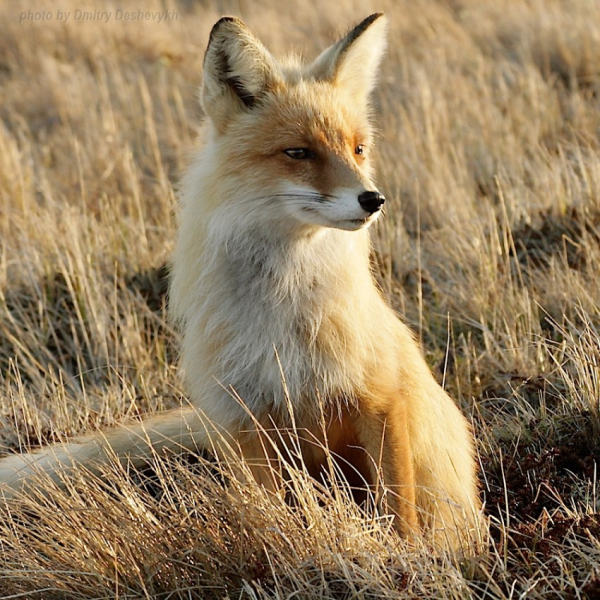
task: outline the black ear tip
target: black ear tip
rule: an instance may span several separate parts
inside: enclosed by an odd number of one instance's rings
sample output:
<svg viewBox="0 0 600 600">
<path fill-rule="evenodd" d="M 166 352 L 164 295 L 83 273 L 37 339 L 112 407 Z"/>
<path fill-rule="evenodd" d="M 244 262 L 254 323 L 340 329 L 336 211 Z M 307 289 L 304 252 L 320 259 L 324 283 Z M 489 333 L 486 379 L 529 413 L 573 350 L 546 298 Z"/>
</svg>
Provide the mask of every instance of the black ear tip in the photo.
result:
<svg viewBox="0 0 600 600">
<path fill-rule="evenodd" d="M 381 12 L 377 12 L 379 13 L 374 13 L 365 19 L 361 24 L 362 25 L 366 28 L 369 26 L 374 22 L 382 17 L 385 17 L 385 13 Z"/>
<path fill-rule="evenodd" d="M 225 26 L 229 26 L 234 25 L 238 29 L 246 29 L 245 23 L 238 18 L 234 16 L 224 16 L 219 19 L 214 25 L 211 30 L 209 38 L 209 45 L 214 38 L 218 31 Z"/>
<path fill-rule="evenodd" d="M 233 16 L 223 16 L 217 21 L 213 27 L 213 29 L 217 29 L 222 25 L 226 23 L 236 23 L 237 25 L 244 26 L 244 24 L 242 20 L 237 17 Z"/>
<path fill-rule="evenodd" d="M 374 22 L 382 17 L 384 17 L 384 13 L 380 12 L 371 15 L 358 24 L 348 35 L 348 39 L 350 42 L 356 39 L 370 27 Z"/>
</svg>

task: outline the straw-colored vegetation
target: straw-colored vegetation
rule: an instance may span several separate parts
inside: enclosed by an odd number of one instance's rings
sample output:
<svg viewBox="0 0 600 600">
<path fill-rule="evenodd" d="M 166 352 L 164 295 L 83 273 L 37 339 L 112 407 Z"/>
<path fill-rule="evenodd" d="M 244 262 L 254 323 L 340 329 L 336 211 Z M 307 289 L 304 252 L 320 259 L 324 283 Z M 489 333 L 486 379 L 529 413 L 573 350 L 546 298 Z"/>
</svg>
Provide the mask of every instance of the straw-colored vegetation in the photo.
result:
<svg viewBox="0 0 600 600">
<path fill-rule="evenodd" d="M 63 0 L 60 4 L 22 1 L 0 4 L 0 436 L 3 452 L 36 447 L 185 402 L 177 370 L 177 335 L 166 320 L 166 268 L 174 238 L 177 178 L 193 145 L 201 112 L 197 102 L 202 57 L 211 25 L 223 13 L 239 14 L 275 54 L 299 49 L 310 59 L 341 31 L 375 10 L 385 9 L 391 19 L 390 46 L 376 98 L 379 125 L 378 182 L 388 198 L 387 216 L 375 231 L 374 261 L 385 294 L 421 338 L 430 364 L 474 424 L 482 470 L 481 487 L 490 521 L 489 553 L 468 559 L 434 556 L 425 548 L 408 547 L 392 533 L 388 519 L 355 506 L 342 488 L 320 488 L 300 470 L 292 472 L 293 503 L 270 497 L 249 479 L 245 484 L 205 456 L 157 457 L 142 474 L 114 465 L 102 479 L 73 477 L 63 492 L 46 491 L 0 510 L 0 598 L 597 598 L 600 593 L 600 524 L 597 471 L 600 444 L 600 4 L 592 0 L 400 0 L 323 2 L 262 0 L 144 2 L 142 10 L 171 11 L 166 19 L 118 20 L 117 10 L 136 12 L 142 4 Z M 58 21 L 58 10 L 72 13 L 67 24 Z M 52 19 L 34 20 L 42 10 Z"/>
</svg>

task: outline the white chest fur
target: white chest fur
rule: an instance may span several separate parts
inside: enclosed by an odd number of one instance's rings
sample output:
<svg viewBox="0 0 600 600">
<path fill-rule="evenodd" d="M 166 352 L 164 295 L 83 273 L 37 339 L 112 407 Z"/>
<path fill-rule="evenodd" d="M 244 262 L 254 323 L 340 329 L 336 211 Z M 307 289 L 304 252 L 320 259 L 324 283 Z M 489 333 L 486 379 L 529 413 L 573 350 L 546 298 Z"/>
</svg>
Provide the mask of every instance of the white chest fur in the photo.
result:
<svg viewBox="0 0 600 600">
<path fill-rule="evenodd" d="M 198 288 L 199 296 L 188 324 L 184 346 L 184 362 L 188 370 L 207 369 L 222 386 L 234 389 L 251 410 L 268 405 L 273 412 L 285 407 L 287 392 L 292 404 L 299 404 L 301 399 L 350 399 L 362 385 L 366 366 L 373 355 L 375 342 L 367 307 L 380 300 L 374 288 L 369 270 L 367 233 L 326 230 L 313 237 L 290 242 L 255 232 L 224 241 L 222 234 L 207 246 Z"/>
</svg>

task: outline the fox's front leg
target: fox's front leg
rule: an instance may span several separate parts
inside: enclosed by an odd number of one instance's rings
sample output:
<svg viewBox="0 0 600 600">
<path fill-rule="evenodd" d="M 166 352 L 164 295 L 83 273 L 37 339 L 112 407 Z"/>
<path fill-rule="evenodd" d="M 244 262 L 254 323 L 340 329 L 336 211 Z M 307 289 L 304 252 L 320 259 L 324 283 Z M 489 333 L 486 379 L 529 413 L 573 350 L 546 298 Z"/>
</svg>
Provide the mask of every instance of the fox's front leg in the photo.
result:
<svg viewBox="0 0 600 600">
<path fill-rule="evenodd" d="M 278 453 L 275 447 L 273 439 L 269 436 L 267 431 L 261 428 L 242 432 L 239 440 L 241 455 L 249 468 L 255 481 L 262 486 L 268 491 L 274 494 L 283 493 L 281 463 Z"/>
<path fill-rule="evenodd" d="M 369 463 L 375 483 L 382 477 L 384 485 L 391 493 L 388 505 L 393 512 L 397 529 L 403 537 L 410 538 L 418 534 L 419 528 L 416 506 L 415 475 L 408 427 L 406 402 L 400 397 L 387 402 L 382 407 L 379 403 L 372 409 L 373 402 L 365 402 L 360 406 L 356 421 L 356 430 L 361 444 L 370 457 Z"/>
</svg>

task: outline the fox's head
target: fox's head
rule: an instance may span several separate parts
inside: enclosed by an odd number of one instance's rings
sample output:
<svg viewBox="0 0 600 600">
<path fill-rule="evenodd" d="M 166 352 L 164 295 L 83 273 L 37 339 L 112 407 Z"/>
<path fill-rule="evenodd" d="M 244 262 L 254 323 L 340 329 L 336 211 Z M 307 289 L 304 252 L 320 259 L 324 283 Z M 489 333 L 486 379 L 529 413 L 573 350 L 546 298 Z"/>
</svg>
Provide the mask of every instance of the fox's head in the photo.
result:
<svg viewBox="0 0 600 600">
<path fill-rule="evenodd" d="M 311 64 L 303 65 L 294 60 L 277 61 L 238 18 L 223 17 L 213 27 L 205 57 L 202 104 L 212 128 L 220 169 L 226 161 L 226 174 L 242 190 L 248 214 L 267 209 L 271 218 L 303 228 L 326 227 L 354 230 L 369 226 L 379 215 L 385 199 L 372 182 L 371 156 L 373 139 L 369 118 L 369 101 L 385 46 L 386 20 L 382 14 L 373 14 L 350 31 L 347 35 L 320 54 Z"/>
</svg>

